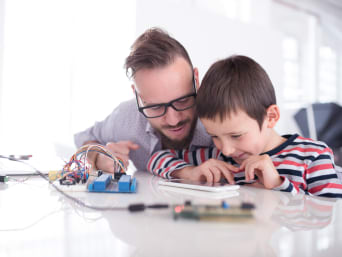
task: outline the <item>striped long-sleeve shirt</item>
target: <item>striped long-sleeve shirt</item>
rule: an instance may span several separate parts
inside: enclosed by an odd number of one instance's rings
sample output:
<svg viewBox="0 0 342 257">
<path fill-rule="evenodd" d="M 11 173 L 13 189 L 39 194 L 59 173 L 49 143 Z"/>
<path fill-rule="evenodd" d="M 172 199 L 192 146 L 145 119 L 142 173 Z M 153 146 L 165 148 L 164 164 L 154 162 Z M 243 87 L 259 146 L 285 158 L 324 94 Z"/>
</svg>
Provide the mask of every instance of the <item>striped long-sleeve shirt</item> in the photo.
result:
<svg viewBox="0 0 342 257">
<path fill-rule="evenodd" d="M 287 139 L 283 144 L 263 154 L 268 154 L 271 158 L 275 167 L 282 178 L 283 182 L 279 187 L 273 188 L 277 190 L 289 192 L 294 195 L 300 193 L 329 197 L 342 197 L 342 185 L 337 176 L 335 169 L 334 159 L 332 151 L 325 143 L 301 137 L 296 134 L 292 135 L 288 135 L 282 136 Z M 210 148 L 202 148 L 195 151 L 181 150 L 177 151 L 173 150 L 165 150 L 154 153 L 148 163 L 147 170 L 154 174 L 166 178 L 172 178 L 172 172 L 188 166 L 199 165 L 205 161 L 212 158 L 224 161 L 233 165 L 238 166 L 232 158 L 224 156 L 216 147 Z M 245 184 L 245 172 L 243 170 L 234 174 L 234 179 L 237 184 Z"/>
</svg>

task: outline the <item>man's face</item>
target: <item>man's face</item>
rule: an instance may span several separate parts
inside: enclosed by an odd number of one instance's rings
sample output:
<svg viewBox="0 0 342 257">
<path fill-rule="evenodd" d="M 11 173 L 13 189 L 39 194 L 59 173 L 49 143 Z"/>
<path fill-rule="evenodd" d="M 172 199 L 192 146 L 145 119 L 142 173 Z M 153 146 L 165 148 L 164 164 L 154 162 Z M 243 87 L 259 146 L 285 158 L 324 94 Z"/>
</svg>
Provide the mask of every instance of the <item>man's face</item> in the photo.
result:
<svg viewBox="0 0 342 257">
<path fill-rule="evenodd" d="M 272 143 L 274 136 L 269 128 L 267 119 L 264 120 L 261 130 L 256 120 L 249 117 L 244 111 L 240 110 L 235 113 L 232 113 L 221 122 L 219 116 L 216 116 L 214 120 L 210 119 L 200 118 L 209 135 L 211 135 L 214 143 L 219 150 L 226 156 L 232 157 L 237 164 L 241 164 L 244 160 L 253 155 L 257 155 L 270 150 L 275 146 Z"/>
<path fill-rule="evenodd" d="M 172 64 L 162 68 L 146 69 L 139 70 L 134 76 L 135 86 L 136 89 L 140 107 L 153 105 L 156 104 L 169 103 L 169 102 L 192 93 L 194 93 L 193 82 L 193 74 L 198 82 L 198 76 L 196 68 L 194 72 L 193 72 L 189 64 L 181 57 L 177 57 Z M 161 134 L 163 146 L 166 148 L 174 148 L 178 149 L 187 147 L 191 140 L 197 119 L 195 107 L 193 107 L 183 111 L 177 111 L 170 106 L 169 106 L 164 116 L 153 118 L 148 118 L 151 126 Z"/>
</svg>

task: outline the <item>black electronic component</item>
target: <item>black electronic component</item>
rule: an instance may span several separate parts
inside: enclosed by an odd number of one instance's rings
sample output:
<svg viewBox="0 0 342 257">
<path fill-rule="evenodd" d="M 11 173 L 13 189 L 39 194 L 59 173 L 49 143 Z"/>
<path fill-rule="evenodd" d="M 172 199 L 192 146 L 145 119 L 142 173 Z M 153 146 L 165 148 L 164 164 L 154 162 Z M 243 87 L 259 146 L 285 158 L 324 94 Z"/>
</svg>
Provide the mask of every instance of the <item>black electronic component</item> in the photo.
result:
<svg viewBox="0 0 342 257">
<path fill-rule="evenodd" d="M 119 180 L 121 177 L 122 176 L 127 174 L 124 172 L 114 172 L 114 180 Z"/>
<path fill-rule="evenodd" d="M 8 181 L 8 177 L 4 175 L 0 175 L 0 182 L 3 182 L 4 183 Z"/>
<path fill-rule="evenodd" d="M 62 185 L 74 185 L 76 184 L 76 180 L 74 178 L 70 177 L 65 177 L 59 180 L 61 186 Z"/>
<path fill-rule="evenodd" d="M 132 204 L 128 206 L 128 210 L 131 212 L 136 212 L 143 211 L 147 208 L 152 209 L 164 209 L 169 208 L 169 205 L 167 204 L 158 204 L 146 205 L 142 203 L 138 204 Z"/>
<path fill-rule="evenodd" d="M 100 177 L 103 173 L 103 171 L 101 170 L 97 170 L 97 177 Z"/>
</svg>

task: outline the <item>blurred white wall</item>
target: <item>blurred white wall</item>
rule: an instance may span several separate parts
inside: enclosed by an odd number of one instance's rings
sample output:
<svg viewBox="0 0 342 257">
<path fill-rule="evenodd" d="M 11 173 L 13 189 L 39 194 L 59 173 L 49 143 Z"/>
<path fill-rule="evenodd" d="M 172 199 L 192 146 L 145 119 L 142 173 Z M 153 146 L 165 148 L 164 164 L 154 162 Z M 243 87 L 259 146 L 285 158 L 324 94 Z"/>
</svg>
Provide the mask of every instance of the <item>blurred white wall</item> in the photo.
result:
<svg viewBox="0 0 342 257">
<path fill-rule="evenodd" d="M 218 0 L 214 1 L 200 0 L 185 0 L 181 1 L 167 0 L 162 1 L 154 0 L 137 1 L 137 11 L 136 26 L 138 35 L 148 28 L 154 26 L 162 27 L 181 42 L 187 48 L 195 66 L 199 68 L 201 78 L 212 63 L 217 60 L 233 54 L 240 54 L 250 56 L 263 66 L 269 75 L 275 88 L 278 102 L 281 110 L 281 118 L 276 128 L 280 134 L 293 133 L 301 133 L 292 116 L 301 108 L 307 106 L 311 103 L 330 101 L 342 103 L 341 87 L 341 71 L 334 71 L 333 58 L 328 59 L 328 74 L 324 74 L 323 59 L 329 55 L 321 56 L 322 50 L 327 49 L 337 56 L 336 61 L 341 59 L 341 47 L 335 42 L 341 42 L 341 32 L 326 19 L 330 11 L 333 19 L 337 18 L 340 12 L 331 10 L 328 5 L 325 12 L 321 13 L 317 10 L 322 7 L 314 1 L 306 0 L 307 4 L 296 5 L 297 1 L 267 0 Z M 342 70 L 341 60 L 336 67 Z"/>
<path fill-rule="evenodd" d="M 0 0 L 0 150 L 10 153 L 26 153 L 34 148 L 41 149 L 53 145 L 73 145 L 73 134 L 106 117 L 119 102 L 132 97 L 130 82 L 126 77 L 123 67 L 125 59 L 135 38 L 148 28 L 157 26 L 166 30 L 187 48 L 194 64 L 199 68 L 201 78 L 212 63 L 233 54 L 249 55 L 262 65 L 268 73 L 275 87 L 282 116 L 277 128 L 279 134 L 299 132 L 292 116 L 299 108 L 316 101 L 333 101 L 342 103 L 342 80 L 341 33 L 338 26 L 329 26 L 319 9 L 307 10 L 308 6 L 297 6 L 297 1 L 267 0 L 162 0 L 125 1 L 97 0 L 30 0 Z M 309 3 L 318 4 L 314 1 L 307 0 L 300 3 Z M 333 14 L 338 17 L 338 10 Z"/>
<path fill-rule="evenodd" d="M 199 68 L 201 78 L 213 62 L 233 54 L 241 54 L 250 56 L 255 59 L 266 68 L 277 86 L 281 87 L 282 58 L 281 47 L 281 33 L 268 26 L 261 26 L 258 24 L 251 24 L 236 20 L 229 19 L 226 14 L 218 13 L 216 9 L 203 8 L 207 6 L 200 5 L 201 1 L 183 1 L 181 5 L 176 1 L 167 0 L 161 1 L 153 0 L 137 1 L 137 34 L 140 34 L 148 28 L 154 26 L 158 26 L 166 30 L 186 47 L 195 66 Z M 212 5 L 219 4 L 219 1 L 213 1 Z"/>
<path fill-rule="evenodd" d="M 185 46 L 189 53 L 194 65 L 199 68 L 201 78 L 213 62 L 233 54 L 247 55 L 255 59 L 258 63 L 262 65 L 269 75 L 275 87 L 279 105 L 282 105 L 283 79 L 282 74 L 283 70 L 282 47 L 283 34 L 270 23 L 272 16 L 271 1 L 262 0 L 257 3 L 254 1 L 243 1 L 250 4 L 249 8 L 246 8 L 247 13 L 238 13 L 232 14 L 233 10 L 229 9 L 227 5 L 227 1 L 178 1 L 166 0 L 162 1 L 154 0 L 147 0 L 143 1 L 137 1 L 137 35 L 140 34 L 148 28 L 154 26 L 158 26 L 165 29 Z M 288 116 L 292 115 L 285 110 L 282 114 L 285 118 L 281 119 L 277 127 L 279 133 L 286 133 L 298 131 L 294 122 L 289 122 Z"/>
<path fill-rule="evenodd" d="M 0 100 L 2 95 L 2 88 L 3 82 L 2 84 L 3 64 L 3 57 L 4 43 L 3 45 L 4 37 L 4 1 L 1 0 L 0 3 Z M 0 135 L 2 135 L 2 127 L 3 129 L 2 122 L 2 106 L 0 103 Z"/>
</svg>

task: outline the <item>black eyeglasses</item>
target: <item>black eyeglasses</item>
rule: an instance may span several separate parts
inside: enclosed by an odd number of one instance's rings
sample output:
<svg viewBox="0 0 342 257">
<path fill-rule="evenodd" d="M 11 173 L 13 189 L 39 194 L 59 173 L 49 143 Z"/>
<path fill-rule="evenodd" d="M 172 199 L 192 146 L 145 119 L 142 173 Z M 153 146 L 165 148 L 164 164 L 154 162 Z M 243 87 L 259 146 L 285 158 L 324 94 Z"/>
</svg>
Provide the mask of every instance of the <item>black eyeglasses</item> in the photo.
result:
<svg viewBox="0 0 342 257">
<path fill-rule="evenodd" d="M 163 116 L 167 111 L 167 109 L 170 105 L 174 110 L 179 111 L 183 111 L 192 108 L 195 104 L 196 95 L 197 95 L 196 89 L 196 85 L 194 75 L 193 77 L 193 81 L 194 93 L 188 94 L 179 98 L 173 100 L 168 103 L 165 103 L 150 105 L 142 107 L 139 106 L 138 95 L 136 91 L 135 91 L 138 108 L 139 112 L 140 112 L 147 118 L 155 118 Z"/>
</svg>

